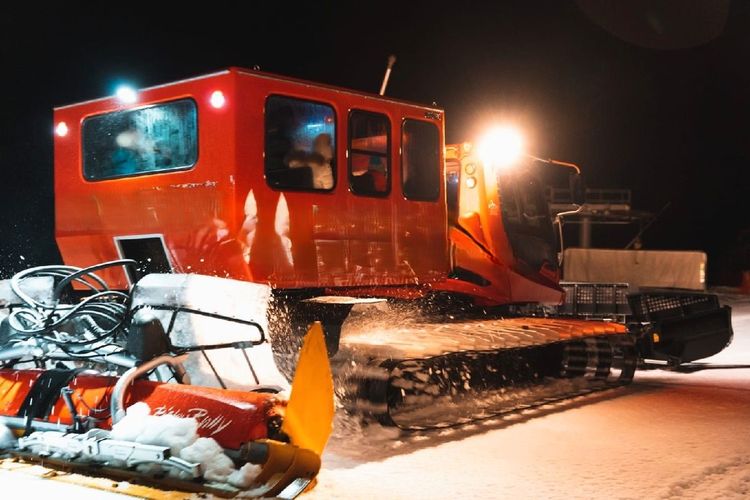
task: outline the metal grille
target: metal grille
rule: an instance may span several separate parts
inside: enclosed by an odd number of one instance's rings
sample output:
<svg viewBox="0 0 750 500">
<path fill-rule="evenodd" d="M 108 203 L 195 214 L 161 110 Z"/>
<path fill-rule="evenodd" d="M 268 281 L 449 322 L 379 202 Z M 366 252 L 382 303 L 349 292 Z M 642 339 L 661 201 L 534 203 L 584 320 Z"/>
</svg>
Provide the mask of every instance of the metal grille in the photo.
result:
<svg viewBox="0 0 750 500">
<path fill-rule="evenodd" d="M 560 309 L 560 314 L 587 317 L 622 317 L 631 313 L 627 297 L 628 285 L 623 283 L 610 283 L 604 284 L 598 283 L 560 282 L 561 287 L 566 291 L 564 304 Z"/>
<path fill-rule="evenodd" d="M 668 291 L 670 292 L 648 292 L 630 295 L 629 300 L 633 313 L 639 320 L 653 322 L 687 317 L 696 313 L 712 311 L 718 309 L 719 305 L 717 295 L 698 293 Z"/>
</svg>

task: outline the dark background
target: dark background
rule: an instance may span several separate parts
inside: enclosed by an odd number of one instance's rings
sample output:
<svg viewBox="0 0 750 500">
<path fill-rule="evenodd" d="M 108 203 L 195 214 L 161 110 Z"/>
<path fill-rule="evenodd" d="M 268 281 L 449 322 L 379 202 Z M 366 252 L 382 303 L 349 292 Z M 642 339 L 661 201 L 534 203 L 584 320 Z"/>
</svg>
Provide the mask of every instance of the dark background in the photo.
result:
<svg viewBox="0 0 750 500">
<path fill-rule="evenodd" d="M 702 249 L 709 253 L 709 278 L 714 282 L 736 282 L 741 263 L 740 230 L 750 227 L 749 128 L 745 122 L 750 103 L 750 2 L 724 0 L 600 1 L 434 2 L 336 2 L 320 0 L 303 4 L 287 2 L 261 6 L 253 2 L 178 3 L 171 6 L 130 2 L 101 2 L 71 6 L 70 1 L 27 9 L 0 6 L 0 49 L 2 104 L 0 122 L 0 278 L 30 265 L 58 262 L 54 239 L 51 107 L 111 94 L 119 82 L 144 87 L 209 72 L 228 66 L 259 66 L 263 70 L 355 89 L 378 91 L 388 53 L 398 57 L 387 94 L 428 104 L 434 101 L 446 109 L 448 142 L 471 139 L 492 121 L 512 121 L 527 131 L 532 153 L 582 164 L 589 186 L 631 188 L 636 208 L 658 212 L 668 201 L 672 204 L 643 236 L 644 248 Z"/>
</svg>

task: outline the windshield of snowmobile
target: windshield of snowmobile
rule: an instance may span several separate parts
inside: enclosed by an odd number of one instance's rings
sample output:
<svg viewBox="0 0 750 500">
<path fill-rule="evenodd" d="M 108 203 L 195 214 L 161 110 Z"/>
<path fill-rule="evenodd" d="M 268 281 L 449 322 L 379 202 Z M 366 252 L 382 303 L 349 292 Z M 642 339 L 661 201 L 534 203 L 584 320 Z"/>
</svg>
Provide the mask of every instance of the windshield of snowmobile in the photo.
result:
<svg viewBox="0 0 750 500">
<path fill-rule="evenodd" d="M 85 178 L 89 180 L 100 180 L 191 168 L 196 162 L 198 153 L 197 126 L 197 108 L 195 102 L 189 98 L 132 110 L 113 112 L 89 117 L 83 122 L 82 133 L 83 171 Z"/>
</svg>

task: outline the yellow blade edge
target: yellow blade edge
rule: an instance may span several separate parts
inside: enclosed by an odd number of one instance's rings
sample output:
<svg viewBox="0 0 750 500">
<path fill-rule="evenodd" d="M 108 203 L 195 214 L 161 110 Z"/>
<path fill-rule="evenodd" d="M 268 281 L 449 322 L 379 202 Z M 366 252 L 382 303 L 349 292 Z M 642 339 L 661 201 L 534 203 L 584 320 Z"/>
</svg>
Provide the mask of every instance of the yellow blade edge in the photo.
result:
<svg viewBox="0 0 750 500">
<path fill-rule="evenodd" d="M 334 394 L 332 374 L 323 331 L 320 322 L 314 322 L 305 336 L 292 385 L 290 398 L 286 408 L 282 431 L 286 433 L 295 445 L 314 451 L 320 457 L 331 433 L 334 413 Z"/>
</svg>

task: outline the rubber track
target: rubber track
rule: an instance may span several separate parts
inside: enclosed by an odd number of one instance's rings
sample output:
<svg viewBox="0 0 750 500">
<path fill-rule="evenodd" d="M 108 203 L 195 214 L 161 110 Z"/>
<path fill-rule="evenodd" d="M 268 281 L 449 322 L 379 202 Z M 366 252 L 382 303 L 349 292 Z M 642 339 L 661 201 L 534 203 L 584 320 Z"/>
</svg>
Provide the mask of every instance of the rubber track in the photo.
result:
<svg viewBox="0 0 750 500">
<path fill-rule="evenodd" d="M 422 322 L 362 332 L 342 339 L 347 363 L 336 371 L 343 386 L 344 406 L 363 417 L 410 430 L 446 427 L 458 425 L 626 384 L 632 380 L 637 362 L 633 339 L 624 326 L 616 323 L 544 318 L 514 318 L 467 320 L 444 323 Z"/>
</svg>

